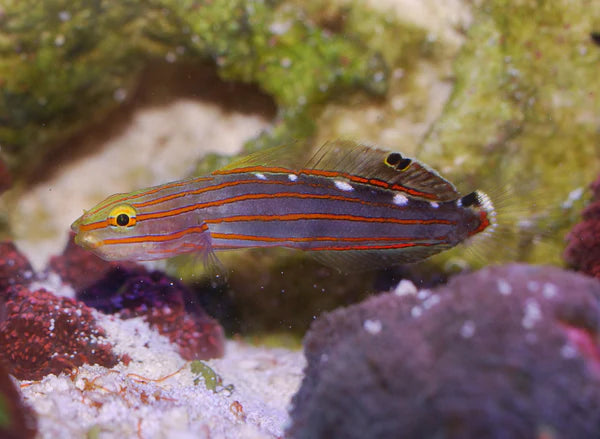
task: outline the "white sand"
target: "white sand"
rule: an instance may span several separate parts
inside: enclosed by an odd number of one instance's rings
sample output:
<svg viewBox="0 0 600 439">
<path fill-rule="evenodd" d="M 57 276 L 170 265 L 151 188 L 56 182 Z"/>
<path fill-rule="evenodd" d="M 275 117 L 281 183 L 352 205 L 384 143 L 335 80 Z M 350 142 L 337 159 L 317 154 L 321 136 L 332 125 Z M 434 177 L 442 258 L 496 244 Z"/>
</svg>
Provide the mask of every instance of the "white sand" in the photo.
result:
<svg viewBox="0 0 600 439">
<path fill-rule="evenodd" d="M 281 438 L 288 419 L 287 409 L 291 398 L 299 386 L 305 361 L 301 352 L 253 347 L 237 341 L 227 341 L 225 358 L 204 362 L 222 377 L 223 385 L 233 384 L 234 388 L 232 394 L 222 389 L 217 393 L 207 389 L 202 378 L 195 384 L 198 375 L 191 374 L 190 363 L 183 360 L 169 340 L 150 328 L 141 318 L 126 320 L 97 313 L 99 324 L 107 330 L 109 340 L 119 354 L 127 353 L 132 359 L 128 366 L 120 364 L 111 369 L 87 365 L 80 367 L 75 377 L 49 375 L 38 383 L 22 382 L 25 399 L 35 410 L 39 417 L 40 438 L 80 438 L 84 437 L 107 438 Z M 160 380 L 177 371 L 173 376 Z"/>
</svg>

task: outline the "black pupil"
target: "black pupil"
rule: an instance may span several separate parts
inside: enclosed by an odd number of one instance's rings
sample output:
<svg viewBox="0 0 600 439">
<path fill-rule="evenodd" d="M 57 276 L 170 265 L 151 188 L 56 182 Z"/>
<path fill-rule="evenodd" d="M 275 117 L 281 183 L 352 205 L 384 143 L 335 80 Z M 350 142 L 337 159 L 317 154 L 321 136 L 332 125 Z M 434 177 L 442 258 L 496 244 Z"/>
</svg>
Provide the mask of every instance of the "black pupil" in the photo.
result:
<svg viewBox="0 0 600 439">
<path fill-rule="evenodd" d="M 123 214 L 119 214 L 116 218 L 116 221 L 117 225 L 122 226 L 127 226 L 129 223 L 129 217 L 127 214 L 121 213 Z"/>
</svg>

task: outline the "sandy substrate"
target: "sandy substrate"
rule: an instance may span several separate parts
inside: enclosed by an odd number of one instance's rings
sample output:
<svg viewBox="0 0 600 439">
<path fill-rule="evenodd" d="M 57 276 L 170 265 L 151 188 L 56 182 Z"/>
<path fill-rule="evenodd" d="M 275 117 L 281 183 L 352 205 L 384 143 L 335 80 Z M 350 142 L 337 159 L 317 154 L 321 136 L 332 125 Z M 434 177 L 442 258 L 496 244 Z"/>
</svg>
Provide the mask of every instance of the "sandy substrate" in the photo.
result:
<svg viewBox="0 0 600 439">
<path fill-rule="evenodd" d="M 106 329 L 109 341 L 114 344 L 116 353 L 128 355 L 133 359 L 127 366 L 120 364 L 111 369 L 87 365 L 80 367 L 74 376 L 48 376 L 39 382 L 20 382 L 26 402 L 34 408 L 39 418 L 39 437 L 44 438 L 136 438 L 273 438 L 282 437 L 288 418 L 287 410 L 291 398 L 299 386 L 305 361 L 301 352 L 253 347 L 238 341 L 227 341 L 225 358 L 204 362 L 222 378 L 222 385 L 216 387 L 217 392 L 207 389 L 202 376 L 191 372 L 190 363 L 182 359 L 167 339 L 153 330 L 140 318 L 125 320 L 98 313 L 98 323 Z M 229 385 L 234 385 L 231 392 L 225 388 Z"/>
</svg>

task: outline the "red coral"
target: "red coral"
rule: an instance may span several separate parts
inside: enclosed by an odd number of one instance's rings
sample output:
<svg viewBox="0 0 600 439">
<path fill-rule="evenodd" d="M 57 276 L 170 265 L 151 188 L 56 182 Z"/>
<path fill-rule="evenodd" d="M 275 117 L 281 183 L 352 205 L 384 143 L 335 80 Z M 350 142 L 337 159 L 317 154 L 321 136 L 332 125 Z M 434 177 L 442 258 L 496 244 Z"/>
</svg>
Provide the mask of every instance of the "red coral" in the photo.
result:
<svg viewBox="0 0 600 439">
<path fill-rule="evenodd" d="M 151 326 L 157 329 L 159 333 L 168 337 L 174 343 L 178 345 L 180 354 L 185 360 L 207 359 L 221 357 L 224 352 L 224 335 L 222 327 L 213 319 L 206 315 L 187 314 L 183 308 L 172 308 L 168 306 L 150 309 L 144 316 Z M 120 315 L 125 316 L 129 314 L 129 310 L 123 310 Z"/>
<path fill-rule="evenodd" d="M 571 231 L 567 237 L 568 244 L 564 254 L 564 257 L 568 264 L 580 271 L 600 279 L 600 176 L 591 186 L 594 196 L 593 200 L 582 213 L 583 221 L 577 224 Z"/>
<path fill-rule="evenodd" d="M 73 299 L 57 296 L 43 289 L 32 292 L 21 286 L 12 288 L 9 292 L 7 301 L 1 306 L 1 315 L 6 316 L 0 324 L 0 359 L 14 376 L 23 380 L 38 380 L 51 373 L 58 375 L 86 363 L 91 364 L 96 363 L 106 367 L 112 367 L 121 359 L 112 352 L 112 346 L 104 340 L 105 331 L 97 325 L 90 308 Z"/>
<path fill-rule="evenodd" d="M 9 286 L 29 283 L 33 275 L 33 270 L 29 262 L 25 256 L 21 254 L 12 242 L 8 241 L 0 242 L 0 291 L 5 291 Z"/>
</svg>

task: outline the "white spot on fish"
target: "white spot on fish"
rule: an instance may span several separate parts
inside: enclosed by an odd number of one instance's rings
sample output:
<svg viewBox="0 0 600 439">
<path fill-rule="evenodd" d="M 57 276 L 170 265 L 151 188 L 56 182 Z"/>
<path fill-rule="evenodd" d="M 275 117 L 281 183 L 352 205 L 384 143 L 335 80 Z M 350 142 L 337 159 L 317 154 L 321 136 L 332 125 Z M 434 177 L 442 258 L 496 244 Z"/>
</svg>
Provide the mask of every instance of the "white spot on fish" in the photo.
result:
<svg viewBox="0 0 600 439">
<path fill-rule="evenodd" d="M 497 286 L 499 293 L 506 296 L 506 295 L 510 295 L 512 292 L 512 288 L 511 286 L 507 281 L 503 279 L 499 279 L 498 281 L 497 279 Z"/>
<path fill-rule="evenodd" d="M 382 324 L 380 320 L 372 320 L 368 319 L 363 322 L 363 327 L 366 331 L 372 335 L 375 335 L 381 332 L 382 326 Z"/>
<path fill-rule="evenodd" d="M 402 206 L 406 205 L 408 202 L 409 201 L 407 197 L 399 193 L 397 194 L 395 194 L 393 199 L 393 203 L 397 205 Z"/>
<path fill-rule="evenodd" d="M 414 295 L 417 294 L 417 289 L 415 285 L 411 281 L 407 279 L 402 279 L 398 284 L 394 290 L 394 294 L 398 296 Z"/>
<path fill-rule="evenodd" d="M 460 198 L 456 200 L 456 206 L 458 207 L 462 207 L 462 198 L 461 200 Z"/>
<path fill-rule="evenodd" d="M 259 179 L 262 180 L 267 180 L 267 178 L 264 174 L 256 172 L 256 173 L 253 174 Z"/>
<path fill-rule="evenodd" d="M 471 320 L 466 320 L 463 324 L 460 329 L 460 334 L 462 337 L 467 339 L 472 337 L 475 333 L 476 327 L 475 328 L 475 323 Z"/>
<path fill-rule="evenodd" d="M 334 180 L 334 183 L 336 187 L 340 190 L 345 191 L 353 191 L 354 189 L 350 184 L 344 181 L 338 180 Z"/>
<path fill-rule="evenodd" d="M 557 286 L 551 283 L 545 283 L 542 290 L 542 293 L 545 298 L 548 299 L 554 298 L 558 293 L 558 290 Z"/>
<path fill-rule="evenodd" d="M 437 208 L 439 207 L 439 203 L 435 202 L 430 202 L 430 206 L 433 208 Z"/>
<path fill-rule="evenodd" d="M 524 316 L 522 322 L 523 327 L 527 329 L 531 329 L 541 318 L 541 310 L 539 305 L 535 299 L 528 299 L 525 304 Z"/>
<path fill-rule="evenodd" d="M 289 174 L 288 177 L 289 180 L 293 182 L 296 181 L 297 181 L 298 177 L 297 175 L 293 174 Z"/>
</svg>

